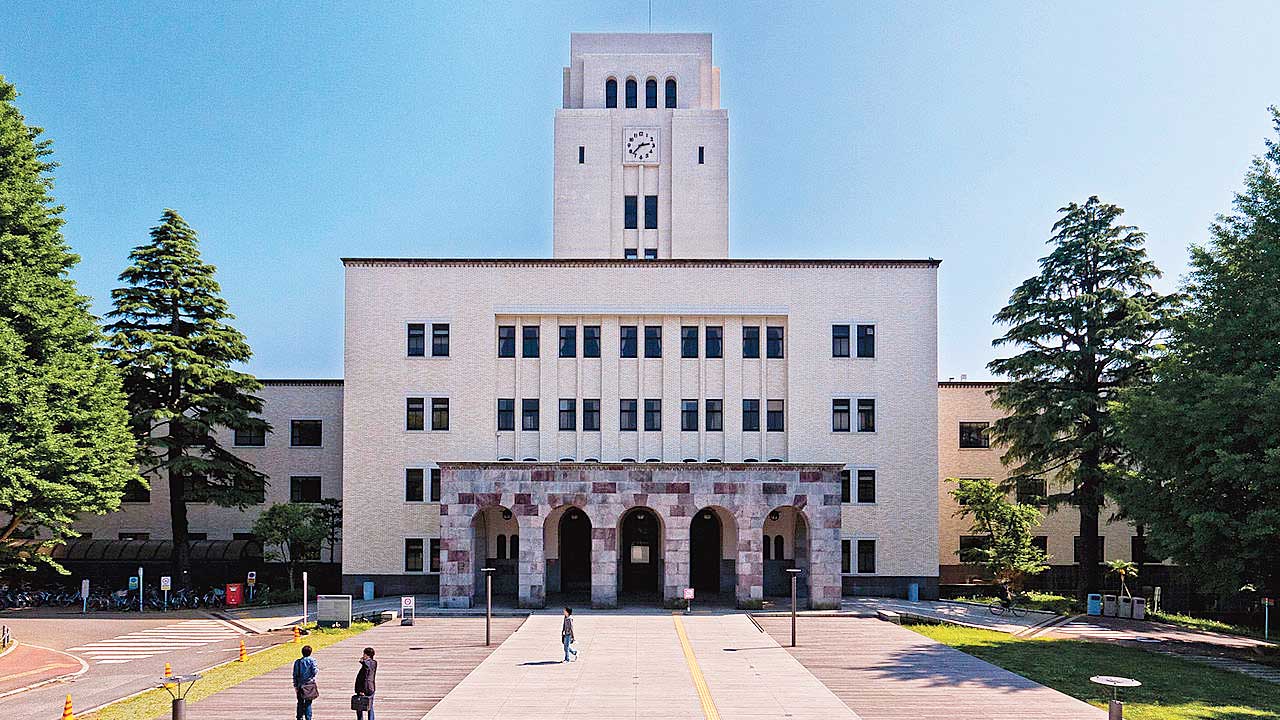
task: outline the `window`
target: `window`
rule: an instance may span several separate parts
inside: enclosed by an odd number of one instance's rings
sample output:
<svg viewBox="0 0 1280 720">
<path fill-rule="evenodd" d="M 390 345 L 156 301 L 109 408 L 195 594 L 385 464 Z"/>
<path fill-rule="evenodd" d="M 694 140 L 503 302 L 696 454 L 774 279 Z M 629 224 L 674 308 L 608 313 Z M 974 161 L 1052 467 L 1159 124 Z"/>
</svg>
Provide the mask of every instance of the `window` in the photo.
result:
<svg viewBox="0 0 1280 720">
<path fill-rule="evenodd" d="M 858 424 L 857 429 L 858 432 L 875 432 L 875 426 L 876 416 L 874 399 L 857 399 L 857 420 Z"/>
<path fill-rule="evenodd" d="M 265 427 L 259 425 L 255 427 L 234 430 L 233 445 L 240 447 L 261 447 L 265 446 Z"/>
<path fill-rule="evenodd" d="M 697 161 L 699 165 L 704 164 L 705 156 L 705 146 L 698 146 L 698 159 Z"/>
<path fill-rule="evenodd" d="M 619 429 L 622 431 L 637 431 L 637 399 L 620 399 L 620 406 Z"/>
<path fill-rule="evenodd" d="M 425 500 L 424 475 L 424 470 L 420 468 L 411 468 L 405 470 L 405 502 L 422 502 Z"/>
<path fill-rule="evenodd" d="M 850 357 L 850 325 L 832 325 L 832 357 Z"/>
<path fill-rule="evenodd" d="M 722 358 L 723 354 L 723 328 L 719 326 L 709 326 L 705 328 L 706 340 L 706 347 L 705 358 Z"/>
<path fill-rule="evenodd" d="M 204 503 L 209 501 L 209 489 L 208 484 L 204 476 L 199 474 L 193 474 L 183 478 L 183 493 L 184 497 L 188 502 L 197 503 Z"/>
<path fill-rule="evenodd" d="M 646 108 L 652 109 L 657 108 L 657 81 L 651 78 L 647 80 L 645 88 L 646 94 Z"/>
<path fill-rule="evenodd" d="M 617 108 L 617 82 L 615 78 L 610 78 L 606 81 L 605 92 L 605 108 Z"/>
<path fill-rule="evenodd" d="M 122 502 L 137 503 L 150 503 L 150 489 L 138 480 L 130 480 L 126 485 L 121 500 Z M 81 533 L 82 538 L 86 533 Z"/>
<path fill-rule="evenodd" d="M 429 540 L 430 554 L 430 572 L 437 573 L 441 571 L 441 542 L 439 538 L 433 538 Z"/>
<path fill-rule="evenodd" d="M 959 448 L 990 448 L 989 439 L 987 433 L 989 426 L 989 422 L 959 422 Z"/>
<path fill-rule="evenodd" d="M 318 503 L 322 500 L 321 487 L 321 478 L 317 476 L 290 476 L 290 502 L 299 503 Z"/>
<path fill-rule="evenodd" d="M 851 474 L 849 470 L 841 470 L 839 473 L 841 492 L 841 503 L 849 503 L 852 501 L 851 480 Z"/>
<path fill-rule="evenodd" d="M 432 357 L 449 357 L 449 325 L 445 323 L 432 324 Z"/>
<path fill-rule="evenodd" d="M 962 535 L 959 539 L 959 551 L 957 555 L 958 559 L 964 563 L 978 563 L 984 561 L 985 555 L 979 551 L 987 549 L 990 546 L 991 540 L 990 536 L 984 535 Z"/>
<path fill-rule="evenodd" d="M 668 78 L 665 83 L 665 108 L 672 109 L 677 107 L 677 84 L 675 78 Z"/>
<path fill-rule="evenodd" d="M 504 534 L 498 534 L 496 538 L 496 559 L 506 559 L 508 551 L 507 548 L 507 536 Z"/>
<path fill-rule="evenodd" d="M 628 79 L 625 84 L 625 108 L 637 108 L 637 84 L 635 79 Z"/>
<path fill-rule="evenodd" d="M 723 429 L 723 399 L 709 399 L 705 401 L 705 411 L 706 415 L 705 422 L 705 429 L 710 432 L 721 432 Z"/>
<path fill-rule="evenodd" d="M 498 357 L 505 358 L 515 358 L 515 326 L 498 326 Z"/>
<path fill-rule="evenodd" d="M 624 251 L 624 259 L 631 260 L 638 259 L 637 250 L 634 248 L 625 248 Z"/>
<path fill-rule="evenodd" d="M 871 574 L 876 572 L 876 541 L 868 539 L 861 539 L 857 541 L 857 572 L 861 574 Z"/>
<path fill-rule="evenodd" d="M 564 431 L 574 431 L 577 429 L 576 406 L 576 399 L 559 399 L 559 430 Z"/>
<path fill-rule="evenodd" d="M 559 331 L 559 357 L 564 358 L 571 358 L 576 357 L 577 351 L 577 330 L 576 326 L 560 326 Z"/>
<path fill-rule="evenodd" d="M 1016 499 L 1018 503 L 1035 506 L 1042 506 L 1046 504 L 1047 488 L 1046 480 L 1039 478 L 1021 478 L 1016 481 Z"/>
<path fill-rule="evenodd" d="M 578 151 L 578 160 L 579 164 L 585 164 L 585 146 L 579 146 Z"/>
<path fill-rule="evenodd" d="M 1138 564 L 1157 562 L 1159 561 L 1148 557 L 1145 540 L 1145 536 L 1132 536 L 1130 540 L 1131 548 L 1131 561 Z"/>
<path fill-rule="evenodd" d="M 431 429 L 434 431 L 447 431 L 449 428 L 449 398 L 432 398 L 431 403 L 432 418 L 431 423 Z"/>
<path fill-rule="evenodd" d="M 784 430 L 784 400 L 768 400 L 766 410 L 767 431 L 772 432 L 780 432 Z"/>
<path fill-rule="evenodd" d="M 421 323 L 411 323 L 407 325 L 407 355 L 411 357 L 420 357 L 425 355 L 425 324 Z"/>
<path fill-rule="evenodd" d="M 442 471 L 438 468 L 432 468 L 430 471 L 430 488 L 429 499 L 433 502 L 440 502 L 442 494 Z"/>
<path fill-rule="evenodd" d="M 582 402 L 582 431 L 600 431 L 600 399 L 584 399 Z"/>
<path fill-rule="evenodd" d="M 841 572 L 844 574 L 852 574 L 852 554 L 851 549 L 852 541 L 848 540 L 841 540 Z"/>
<path fill-rule="evenodd" d="M 509 557 L 512 559 L 519 559 L 519 534 L 511 534 L 509 540 Z"/>
<path fill-rule="evenodd" d="M 657 260 L 657 248 L 645 248 L 644 255 L 646 260 Z"/>
<path fill-rule="evenodd" d="M 419 538 L 411 538 L 405 540 L 405 572 L 421 572 L 424 570 L 423 539 Z"/>
<path fill-rule="evenodd" d="M 774 560 L 785 560 L 785 547 L 783 535 L 776 535 L 773 542 L 774 546 Z"/>
<path fill-rule="evenodd" d="M 637 326 L 631 325 L 625 325 L 620 327 L 620 358 L 637 358 Z"/>
<path fill-rule="evenodd" d="M 646 358 L 660 358 L 662 354 L 661 345 L 661 326 L 645 326 L 645 343 L 644 354 Z"/>
<path fill-rule="evenodd" d="M 783 348 L 784 340 L 784 331 L 782 327 L 774 326 L 770 326 L 766 328 L 766 351 L 767 357 L 776 359 L 784 356 Z"/>
<path fill-rule="evenodd" d="M 582 354 L 584 358 L 599 358 L 601 354 L 600 346 L 601 332 L 600 326 L 583 326 L 583 347 Z"/>
<path fill-rule="evenodd" d="M 858 469 L 857 474 L 856 503 L 871 504 L 876 502 L 876 471 L 872 469 Z"/>
<path fill-rule="evenodd" d="M 695 399 L 684 399 L 681 403 L 681 431 L 698 431 L 698 401 Z"/>
<path fill-rule="evenodd" d="M 499 398 L 497 402 L 497 431 L 514 431 L 514 416 L 515 402 L 513 398 Z"/>
<path fill-rule="evenodd" d="M 322 443 L 322 420 L 291 420 L 291 446 L 298 447 L 319 447 Z"/>
<path fill-rule="evenodd" d="M 759 406 L 759 399 L 744 399 L 742 404 L 743 412 L 742 427 L 743 431 L 759 431 L 760 427 Z"/>
<path fill-rule="evenodd" d="M 638 196 L 634 195 L 624 196 L 624 229 L 634 230 L 638 228 Z"/>
<path fill-rule="evenodd" d="M 862 358 L 871 358 L 875 357 L 875 344 L 874 325 L 857 325 L 857 357 Z"/>
<path fill-rule="evenodd" d="M 406 399 L 406 430 L 413 431 L 422 431 L 425 427 L 425 399 L 420 397 Z"/>
<path fill-rule="evenodd" d="M 771 540 L 770 536 L 766 533 L 763 538 L 763 560 L 772 560 L 772 555 Z"/>
<path fill-rule="evenodd" d="M 645 413 L 644 424 L 646 431 L 661 431 L 662 427 L 661 399 L 646 399 L 644 402 Z"/>
<path fill-rule="evenodd" d="M 744 326 L 742 329 L 743 337 L 742 358 L 759 358 L 760 349 L 759 348 L 759 334 L 760 330 L 758 326 Z"/>
<path fill-rule="evenodd" d="M 658 229 L 658 197 L 655 195 L 646 195 L 644 199 L 644 229 Z"/>
<path fill-rule="evenodd" d="M 1047 554 L 1048 540 L 1048 536 L 1032 536 L 1032 546 Z"/>
<path fill-rule="evenodd" d="M 539 430 L 539 399 L 522 399 L 522 430 L 527 431 L 535 431 Z"/>
<path fill-rule="evenodd" d="M 522 329 L 523 335 L 522 352 L 522 356 L 526 358 L 538 358 L 540 354 L 539 326 L 524 326 Z"/>
<path fill-rule="evenodd" d="M 832 430 L 835 432 L 850 432 L 850 401 L 847 399 L 833 399 L 832 404 Z"/>
<path fill-rule="evenodd" d="M 1082 536 L 1074 536 L 1073 541 L 1074 546 L 1073 555 L 1073 563 L 1081 563 L 1082 547 Z M 1105 555 L 1105 539 L 1102 535 L 1097 537 L 1098 560 L 1100 563 L 1104 561 Z"/>
</svg>

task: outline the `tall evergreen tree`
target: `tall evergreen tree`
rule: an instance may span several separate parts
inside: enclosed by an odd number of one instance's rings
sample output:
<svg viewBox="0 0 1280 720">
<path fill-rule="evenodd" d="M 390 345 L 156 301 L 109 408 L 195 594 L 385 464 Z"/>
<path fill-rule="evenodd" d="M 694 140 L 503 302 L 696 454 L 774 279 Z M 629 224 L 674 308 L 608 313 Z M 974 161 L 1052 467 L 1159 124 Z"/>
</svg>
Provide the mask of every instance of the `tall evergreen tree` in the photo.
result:
<svg viewBox="0 0 1280 720">
<path fill-rule="evenodd" d="M 1091 196 L 1083 205 L 1072 203 L 1061 209 L 1050 240 L 1051 252 L 1040 260 L 1040 273 L 1019 285 L 994 320 L 1011 328 L 993 343 L 996 347 L 1013 346 L 1019 353 L 990 362 L 988 369 L 1011 380 L 995 390 L 995 405 L 1009 413 L 992 427 L 992 436 L 1008 448 L 1002 459 L 1013 468 L 1011 483 L 1022 477 L 1043 477 L 1061 491 L 1050 494 L 1051 506 L 1066 501 L 1079 506 L 1081 547 L 1078 592 L 1082 596 L 1101 587 L 1101 556 L 1097 541 L 1100 513 L 1120 451 L 1110 404 L 1119 390 L 1140 383 L 1148 376 L 1153 348 L 1161 332 L 1162 318 L 1173 299 L 1155 292 L 1148 281 L 1160 275 L 1144 249 L 1145 234 L 1134 227 L 1116 223 L 1124 210 Z"/>
<path fill-rule="evenodd" d="M 119 375 L 97 350 L 103 336 L 88 309 L 88 299 L 80 294 L 67 273 L 79 260 L 61 236 L 62 209 L 51 196 L 51 141 L 39 139 L 41 128 L 29 126 L 15 104 L 17 90 L 0 75 L 0 568 L 29 568 L 47 555 L 16 552 L 3 541 L 36 533 L 53 545 L 75 535 L 72 525 L 78 513 L 105 513 L 117 508 L 127 482 L 138 477 L 132 462 L 134 449 Z"/>
<path fill-rule="evenodd" d="M 1189 303 L 1172 321 L 1169 343 L 1156 368 L 1156 383 L 1126 394 L 1120 415 L 1122 438 L 1131 449 L 1139 470 L 1120 489 L 1118 499 L 1126 515 L 1145 526 L 1156 556 L 1169 556 L 1196 575 L 1204 586 L 1227 595 L 1249 582 L 1270 592 L 1280 591 L 1280 154 L 1280 109 L 1271 108 L 1277 138 L 1267 140 L 1265 153 L 1254 160 L 1234 201 L 1234 213 L 1216 218 L 1208 245 L 1191 247 L 1191 270 L 1184 284 Z"/>
<path fill-rule="evenodd" d="M 233 369 L 232 364 L 246 362 L 252 354 L 244 336 L 227 322 L 233 318 L 214 278 L 215 268 L 201 260 L 196 232 L 174 211 L 166 208 L 159 225 L 151 229 L 149 243 L 136 247 L 130 255 L 131 264 L 119 277 L 127 285 L 113 291 L 110 353 L 123 377 L 143 471 L 167 477 L 175 568 L 181 583 L 187 583 L 189 564 L 187 502 L 199 501 L 240 508 L 262 501 L 267 476 L 223 447 L 216 436 L 219 428 L 268 431 L 268 425 L 255 415 L 262 411 L 262 401 L 253 394 L 262 386 L 252 375 Z"/>
</svg>

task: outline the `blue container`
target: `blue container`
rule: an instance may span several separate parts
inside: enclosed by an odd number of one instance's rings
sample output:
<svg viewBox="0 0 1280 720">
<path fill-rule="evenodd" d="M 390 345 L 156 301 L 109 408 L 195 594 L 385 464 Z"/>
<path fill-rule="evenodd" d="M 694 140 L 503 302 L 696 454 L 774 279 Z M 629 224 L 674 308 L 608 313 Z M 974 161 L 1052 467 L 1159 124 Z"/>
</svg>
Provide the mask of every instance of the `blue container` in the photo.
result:
<svg viewBox="0 0 1280 720">
<path fill-rule="evenodd" d="M 1101 616 L 1102 612 L 1102 594 L 1089 594 L 1087 597 L 1087 614 L 1091 616 Z"/>
<path fill-rule="evenodd" d="M 367 601 L 374 599 L 374 582 L 370 581 L 363 582 L 363 599 Z"/>
<path fill-rule="evenodd" d="M 908 585 L 908 600 L 912 602 L 919 602 L 919 584 L 913 582 Z"/>
</svg>

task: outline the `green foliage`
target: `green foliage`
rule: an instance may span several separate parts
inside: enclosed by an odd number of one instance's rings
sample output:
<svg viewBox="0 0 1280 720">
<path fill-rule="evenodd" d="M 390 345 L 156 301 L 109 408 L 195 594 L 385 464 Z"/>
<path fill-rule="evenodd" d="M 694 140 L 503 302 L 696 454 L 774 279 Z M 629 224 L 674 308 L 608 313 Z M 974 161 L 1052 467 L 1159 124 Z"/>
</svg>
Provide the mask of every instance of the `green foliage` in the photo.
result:
<svg viewBox="0 0 1280 720">
<path fill-rule="evenodd" d="M 1005 591 L 1007 597 L 1020 591 L 1025 577 L 1043 572 L 1047 567 L 1048 554 L 1033 545 L 1033 530 L 1042 518 L 1037 508 L 1009 501 L 1005 491 L 989 478 L 965 478 L 951 481 L 958 483 L 949 493 L 958 501 L 957 516 L 971 518 L 973 531 L 986 535 L 988 539 L 984 547 L 970 549 L 960 553 L 962 562 L 982 564 Z"/>
<path fill-rule="evenodd" d="M 1038 610 L 1050 612 L 1060 615 L 1068 615 L 1082 612 L 1082 606 L 1076 599 L 1052 593 L 1033 591 L 1027 591 L 1022 594 L 1018 602 L 1019 606 L 1032 610 Z M 956 598 L 957 601 L 985 604 L 996 604 L 1002 601 L 1002 598 L 990 596 L 968 596 Z"/>
<path fill-rule="evenodd" d="M 1127 582 L 1128 578 L 1136 578 L 1139 573 L 1138 566 L 1135 562 L 1117 559 L 1104 562 L 1108 572 L 1117 576 L 1121 584 L 1121 595 L 1132 598 L 1132 594 L 1128 591 Z"/>
<path fill-rule="evenodd" d="M 993 425 L 992 437 L 1008 448 L 1002 459 L 1013 468 L 1012 484 L 1022 477 L 1045 477 L 1067 491 L 1048 495 L 1051 507 L 1068 500 L 1080 507 L 1081 565 L 1081 595 L 1100 585 L 1098 536 L 1099 512 L 1122 455 L 1109 405 L 1119 390 L 1145 382 L 1165 315 L 1175 299 L 1155 292 L 1148 281 L 1161 275 L 1144 250 L 1145 235 L 1135 227 L 1117 223 L 1124 210 L 1091 196 L 1083 205 L 1072 203 L 1062 208 L 1050 239 L 1051 252 L 1040 260 L 1040 274 L 1023 281 L 994 319 L 1010 329 L 992 344 L 1017 348 L 1017 354 L 991 362 L 988 369 L 1011 380 L 995 391 L 994 404 L 1009 414 Z"/>
<path fill-rule="evenodd" d="M 72 527 L 78 513 L 105 513 L 117 509 L 126 484 L 138 476 L 132 461 L 134 449 L 119 375 L 96 349 L 103 336 L 88 309 L 88 299 L 79 294 L 68 273 L 79 260 L 61 236 L 62 210 L 51 197 L 53 163 L 45 159 L 52 153 L 50 141 L 38 139 L 42 129 L 28 125 L 15 104 L 16 90 L 0 76 L 0 569 L 32 570 L 37 562 L 53 564 L 45 554 L 12 549 L 3 541 L 39 533 L 50 547 L 76 535 Z"/>
<path fill-rule="evenodd" d="M 1117 497 L 1126 516 L 1144 525 L 1153 550 L 1188 568 L 1205 586 L 1227 596 L 1249 581 L 1271 593 L 1280 592 L 1280 563 L 1277 559 L 1277 540 L 1280 536 L 1280 139 L 1268 139 L 1265 154 L 1255 158 L 1234 201 L 1234 214 L 1220 216 L 1212 226 L 1209 245 L 1191 247 L 1191 269 L 1184 285 L 1189 304 L 1173 319 L 1168 347 L 1156 368 L 1157 383 L 1126 394 L 1121 407 L 1121 431 L 1140 471 L 1133 473 Z M 1272 107 L 1272 120 L 1280 137 L 1280 109 Z"/>
<path fill-rule="evenodd" d="M 286 563 L 289 575 L 290 590 L 294 588 L 294 569 L 296 564 L 315 552 L 325 540 L 331 528 L 330 520 L 320 506 L 301 503 L 276 503 L 262 513 L 255 522 L 252 533 L 262 541 L 267 561 Z"/>
</svg>

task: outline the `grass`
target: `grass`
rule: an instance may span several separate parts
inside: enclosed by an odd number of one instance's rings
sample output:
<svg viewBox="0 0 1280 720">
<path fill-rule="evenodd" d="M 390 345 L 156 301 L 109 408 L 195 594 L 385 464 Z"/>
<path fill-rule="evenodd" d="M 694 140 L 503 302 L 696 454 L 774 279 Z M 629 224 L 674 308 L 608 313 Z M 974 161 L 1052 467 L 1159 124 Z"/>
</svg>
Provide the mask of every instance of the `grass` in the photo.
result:
<svg viewBox="0 0 1280 720">
<path fill-rule="evenodd" d="M 1071 640 L 1019 639 L 999 632 L 948 625 L 910 625 L 912 630 L 1098 707 L 1106 708 L 1109 691 L 1088 681 L 1092 675 L 1121 675 L 1142 681 L 1143 687 L 1123 692 L 1126 719 L 1136 720 L 1253 720 L 1280 717 L 1280 686 L 1230 671 L 1205 666 L 1186 659 L 1118 645 Z"/>
<path fill-rule="evenodd" d="M 1062 615 L 1072 614 L 1080 612 L 1079 603 L 1073 598 L 1055 594 L 1032 591 L 1027 591 L 1024 600 L 1018 604 L 1032 610 L 1039 610 L 1051 612 Z M 955 599 L 960 601 L 987 604 L 997 604 L 1001 599 L 993 596 L 974 596 L 957 598 Z"/>
<path fill-rule="evenodd" d="M 233 662 L 219 666 L 204 673 L 187 697 L 188 705 L 196 704 L 204 698 L 290 663 L 297 658 L 299 645 L 288 642 L 249 655 L 245 663 Z M 169 716 L 171 709 L 171 698 L 166 690 L 157 688 L 108 706 L 89 714 L 76 713 L 77 720 L 148 720 Z M 353 623 L 349 629 L 312 629 L 302 642 L 317 650 L 357 635 L 373 627 L 371 623 Z M 195 715 L 188 709 L 188 716 L 198 717 L 198 710 Z"/>
<path fill-rule="evenodd" d="M 1262 631 L 1252 627 L 1231 624 L 1216 620 L 1178 613 L 1152 612 L 1148 611 L 1147 619 L 1173 624 L 1200 630 L 1246 636 L 1262 639 L 1263 635 Z"/>
</svg>

